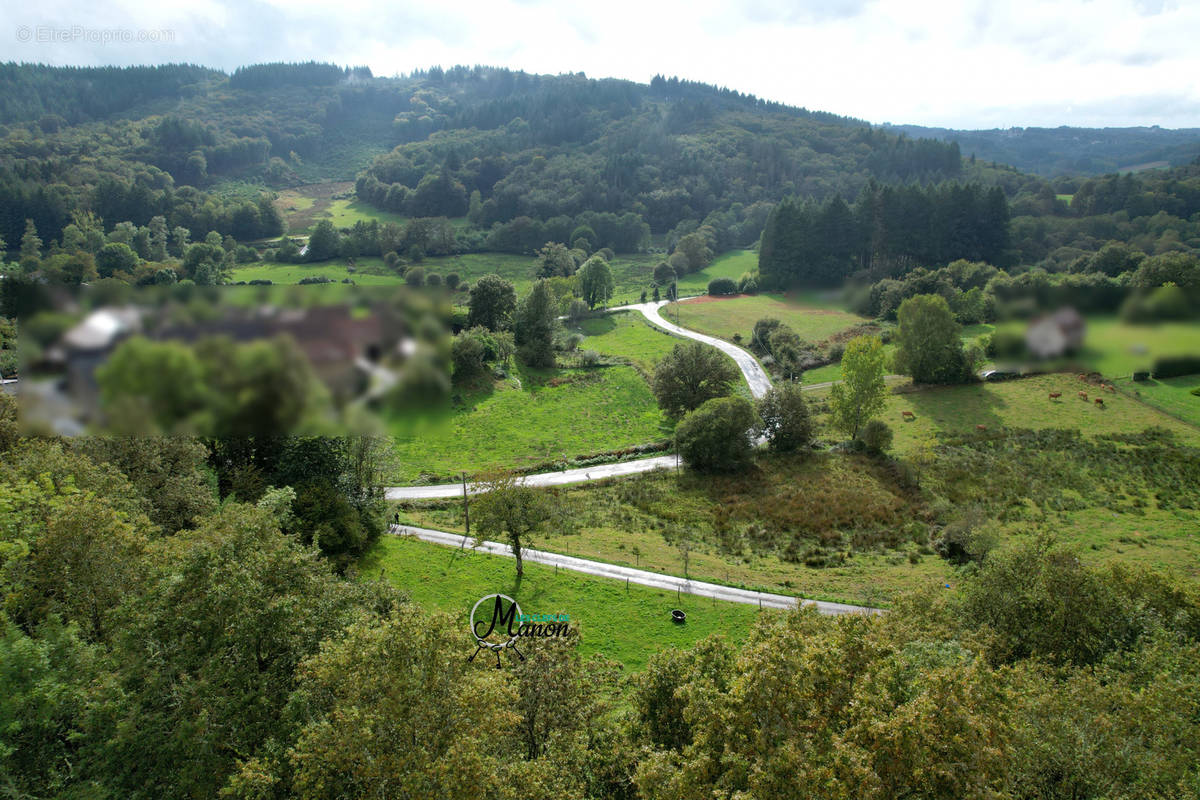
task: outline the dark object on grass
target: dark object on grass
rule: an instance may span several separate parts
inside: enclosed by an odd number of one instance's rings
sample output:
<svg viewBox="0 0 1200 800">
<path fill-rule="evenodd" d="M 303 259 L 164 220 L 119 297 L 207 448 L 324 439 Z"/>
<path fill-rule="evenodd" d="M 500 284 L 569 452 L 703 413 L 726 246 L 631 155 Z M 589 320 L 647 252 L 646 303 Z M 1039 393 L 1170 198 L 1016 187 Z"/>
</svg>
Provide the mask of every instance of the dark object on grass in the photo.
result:
<svg viewBox="0 0 1200 800">
<path fill-rule="evenodd" d="M 1140 382 L 1147 381 L 1151 374 L 1147 371 L 1138 371 L 1134 372 L 1132 377 L 1133 381 Z"/>
<path fill-rule="evenodd" d="M 677 624 L 681 624 L 685 622 L 686 616 L 684 611 L 677 609 L 671 610 L 672 621 Z"/>
</svg>

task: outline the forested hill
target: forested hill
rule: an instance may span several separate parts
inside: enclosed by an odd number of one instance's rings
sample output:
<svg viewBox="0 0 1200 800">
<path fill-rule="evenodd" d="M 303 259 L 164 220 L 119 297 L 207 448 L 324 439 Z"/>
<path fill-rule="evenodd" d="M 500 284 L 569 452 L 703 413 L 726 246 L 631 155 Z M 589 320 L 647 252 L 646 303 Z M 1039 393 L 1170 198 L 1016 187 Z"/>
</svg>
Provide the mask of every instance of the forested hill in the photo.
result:
<svg viewBox="0 0 1200 800">
<path fill-rule="evenodd" d="M 885 125 L 884 130 L 916 138 L 931 138 L 958 144 L 964 155 L 1011 165 L 1026 171 L 1050 177 L 1067 174 L 1084 176 L 1097 175 L 1146 166 L 1178 166 L 1190 163 L 1200 154 L 1200 128 L 1168 129 L 1156 127 L 1104 128 L 1022 128 L 979 130 L 958 130 L 907 125 Z"/>
<path fill-rule="evenodd" d="M 898 137 L 858 120 L 783 105 L 711 86 L 659 77 L 647 84 L 574 75 L 542 76 L 495 68 L 435 68 L 403 77 L 374 77 L 368 69 L 308 63 L 255 65 L 227 74 L 190 65 L 125 68 L 68 68 L 7 64 L 0 69 L 0 236 L 12 244 L 20 239 L 30 218 L 44 241 L 57 240 L 72 217 L 90 211 L 109 229 L 122 220 L 143 227 L 155 215 L 200 237 L 212 229 L 242 239 L 276 235 L 277 220 L 256 220 L 247 200 L 223 200 L 223 189 L 231 179 L 274 188 L 319 180 L 352 180 L 362 173 L 359 194 L 379 207 L 415 216 L 462 216 L 470 210 L 481 227 L 526 216 L 541 220 L 588 211 L 638 215 L 657 232 L 722 211 L 760 228 L 768 206 L 786 196 L 854 198 L 868 181 L 933 183 L 958 178 L 963 163 L 956 145 Z"/>
</svg>

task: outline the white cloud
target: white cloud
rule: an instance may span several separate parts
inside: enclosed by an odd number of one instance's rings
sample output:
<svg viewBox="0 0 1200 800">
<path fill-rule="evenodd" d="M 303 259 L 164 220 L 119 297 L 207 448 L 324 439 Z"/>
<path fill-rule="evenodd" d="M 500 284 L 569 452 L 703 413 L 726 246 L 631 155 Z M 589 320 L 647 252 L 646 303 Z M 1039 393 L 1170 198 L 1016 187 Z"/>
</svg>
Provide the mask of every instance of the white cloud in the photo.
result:
<svg viewBox="0 0 1200 800">
<path fill-rule="evenodd" d="M 224 68 L 270 60 L 319 60 L 368 65 L 381 75 L 441 64 L 490 64 L 547 73 L 574 72 L 647 81 L 655 72 L 718 84 L 770 99 L 872 120 L 963 127 L 1026 125 L 1127 125 L 1200 126 L 1200 48 L 1200 4 L 1160 0 L 1107 0 L 918 2 L 891 0 L 750 0 L 735 9 L 722 0 L 651 2 L 624 0 L 573 6 L 541 0 L 464 0 L 449 6 L 373 0 L 196 0 L 183 7 L 147 0 L 118 0 L 104 5 L 63 0 L 34 4 L 0 0 L 10 31 L 0 35 L 0 59 L 78 64 L 190 61 Z M 174 42 L 150 44 L 43 43 L 18 41 L 14 31 L 19 25 L 174 30 Z"/>
</svg>

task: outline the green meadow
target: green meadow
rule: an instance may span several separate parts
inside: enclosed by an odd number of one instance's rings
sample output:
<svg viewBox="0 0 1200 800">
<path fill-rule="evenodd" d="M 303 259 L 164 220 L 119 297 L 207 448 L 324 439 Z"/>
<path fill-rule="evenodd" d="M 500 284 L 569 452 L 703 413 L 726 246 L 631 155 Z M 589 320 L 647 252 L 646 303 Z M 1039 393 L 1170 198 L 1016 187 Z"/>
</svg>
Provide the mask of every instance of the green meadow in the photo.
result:
<svg viewBox="0 0 1200 800">
<path fill-rule="evenodd" d="M 524 613 L 565 613 L 580 628 L 582 654 L 597 653 L 616 660 L 630 670 L 642 669 L 650 656 L 668 647 L 686 648 L 710 634 L 720 634 L 733 643 L 741 640 L 760 614 L 777 613 L 752 606 L 710 600 L 573 572 L 526 562 L 522 581 L 516 582 L 514 561 L 508 558 L 442 546 L 406 537 L 385 536 L 359 561 L 359 574 L 364 579 L 384 578 L 407 592 L 420 605 L 455 615 L 463 625 L 463 658 L 475 651 L 469 632 L 469 613 L 476 601 L 487 594 L 502 593 L 517 599 Z M 670 611 L 677 608 L 687 613 L 686 623 L 678 624 L 671 621 Z M 481 653 L 479 658 L 492 658 L 489 653 Z"/>
<path fill-rule="evenodd" d="M 760 294 L 751 296 L 737 296 L 725 298 L 700 298 L 670 304 L 664 308 L 663 314 L 673 320 L 677 318 L 682 326 L 734 342 L 737 335 L 744 344 L 750 340 L 755 322 L 763 318 L 771 317 L 779 319 L 790 327 L 805 341 L 815 344 L 856 325 L 870 321 L 865 318 L 841 309 L 834 302 L 818 300 L 815 296 L 802 294 Z"/>
<path fill-rule="evenodd" d="M 454 388 L 452 410 L 441 416 L 415 425 L 409 419 L 394 419 L 389 432 L 395 438 L 399 466 L 396 480 L 407 483 L 426 477 L 442 478 L 464 471 L 469 473 L 500 468 L 527 469 L 540 465 L 649 443 L 665 438 L 664 419 L 644 379 L 632 366 L 618 365 L 604 367 L 537 370 L 516 365 L 506 379 L 485 378 L 480 385 Z"/>
</svg>

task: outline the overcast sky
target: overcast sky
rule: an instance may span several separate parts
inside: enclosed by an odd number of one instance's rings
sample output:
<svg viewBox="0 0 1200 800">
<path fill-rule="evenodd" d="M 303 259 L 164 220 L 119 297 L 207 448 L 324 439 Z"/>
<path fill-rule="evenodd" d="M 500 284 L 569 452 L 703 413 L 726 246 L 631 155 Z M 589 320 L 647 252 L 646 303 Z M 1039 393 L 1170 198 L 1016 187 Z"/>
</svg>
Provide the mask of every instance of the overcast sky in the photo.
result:
<svg viewBox="0 0 1200 800">
<path fill-rule="evenodd" d="M 936 3 L 917 0 L 823 0 L 819 2 L 610 0 L 576 5 L 545 0 L 455 0 L 446 4 L 345 0 L 190 0 L 184 5 L 161 0 L 0 0 L 5 30 L 0 37 L 0 59 L 78 65 L 192 62 L 229 70 L 249 62 L 317 60 L 368 66 L 379 76 L 435 65 L 487 64 L 541 73 L 585 72 L 591 77 L 618 77 L 647 82 L 656 72 L 721 85 L 778 101 L 883 122 L 974 128 L 1040 125 L 1200 127 L 1200 1 L 1196 0 L 965 0 Z M 117 28 L 119 35 L 152 39 L 144 42 L 103 42 Z"/>
</svg>

